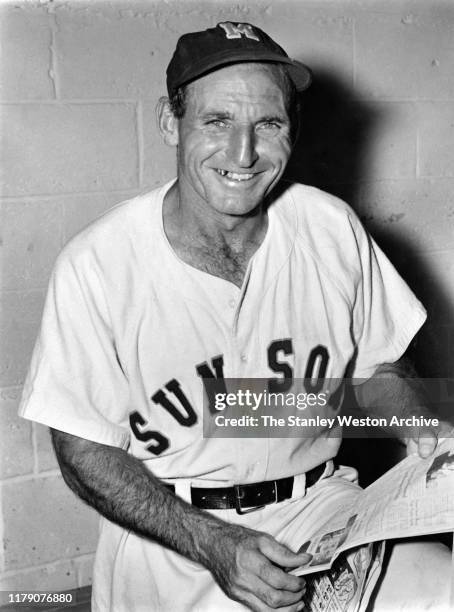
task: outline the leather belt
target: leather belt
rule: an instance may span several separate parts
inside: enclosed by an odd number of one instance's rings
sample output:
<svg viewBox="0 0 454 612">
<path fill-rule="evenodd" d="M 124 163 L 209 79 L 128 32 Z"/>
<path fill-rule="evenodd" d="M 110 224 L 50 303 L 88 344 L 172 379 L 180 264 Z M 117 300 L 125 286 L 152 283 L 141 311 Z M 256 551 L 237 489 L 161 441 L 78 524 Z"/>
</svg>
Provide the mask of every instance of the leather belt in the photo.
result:
<svg viewBox="0 0 454 612">
<path fill-rule="evenodd" d="M 235 485 L 231 487 L 203 488 L 191 487 L 191 501 L 193 505 L 203 509 L 236 509 L 238 514 L 245 514 L 262 508 L 266 505 L 283 501 L 291 498 L 293 489 L 294 476 L 281 479 L 242 485 Z M 306 488 L 313 486 L 323 474 L 327 465 L 324 463 L 306 472 Z M 167 488 L 175 493 L 175 485 L 165 484 Z"/>
</svg>

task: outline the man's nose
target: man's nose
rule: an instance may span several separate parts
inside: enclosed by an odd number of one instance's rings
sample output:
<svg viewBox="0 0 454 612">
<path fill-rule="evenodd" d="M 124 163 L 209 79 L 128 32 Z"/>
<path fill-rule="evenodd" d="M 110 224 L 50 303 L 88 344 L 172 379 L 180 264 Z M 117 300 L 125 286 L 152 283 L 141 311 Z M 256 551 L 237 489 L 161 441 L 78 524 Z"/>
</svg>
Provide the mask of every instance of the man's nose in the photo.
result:
<svg viewBox="0 0 454 612">
<path fill-rule="evenodd" d="M 256 161 L 258 157 L 256 149 L 256 141 L 254 129 L 248 126 L 242 126 L 240 127 L 235 127 L 232 131 L 229 144 L 229 155 L 230 159 L 237 167 L 246 168 L 250 168 Z"/>
</svg>

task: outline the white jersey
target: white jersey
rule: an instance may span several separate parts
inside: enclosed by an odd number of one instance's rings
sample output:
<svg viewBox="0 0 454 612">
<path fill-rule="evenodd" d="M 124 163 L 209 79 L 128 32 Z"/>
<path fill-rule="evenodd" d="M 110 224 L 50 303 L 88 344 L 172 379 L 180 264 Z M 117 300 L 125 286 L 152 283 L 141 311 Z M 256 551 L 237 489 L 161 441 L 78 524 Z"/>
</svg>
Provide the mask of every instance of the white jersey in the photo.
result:
<svg viewBox="0 0 454 612">
<path fill-rule="evenodd" d="M 267 235 L 251 260 L 241 289 L 229 282 L 199 270 L 180 260 L 167 240 L 163 227 L 162 204 L 169 185 L 116 206 L 72 240 L 60 255 L 52 276 L 41 328 L 24 391 L 20 415 L 88 440 L 123 448 L 145 463 L 154 474 L 168 481 L 185 480 L 199 486 L 224 486 L 269 480 L 302 473 L 335 456 L 341 440 L 321 434 L 315 439 L 294 438 L 282 439 L 204 439 L 202 433 L 203 377 L 252 378 L 312 377 L 317 363 L 317 375 L 326 378 L 358 377 L 369 378 L 380 363 L 397 361 L 426 317 L 424 309 L 371 238 L 366 234 L 354 212 L 340 200 L 309 186 L 289 185 L 269 209 Z"/>
</svg>

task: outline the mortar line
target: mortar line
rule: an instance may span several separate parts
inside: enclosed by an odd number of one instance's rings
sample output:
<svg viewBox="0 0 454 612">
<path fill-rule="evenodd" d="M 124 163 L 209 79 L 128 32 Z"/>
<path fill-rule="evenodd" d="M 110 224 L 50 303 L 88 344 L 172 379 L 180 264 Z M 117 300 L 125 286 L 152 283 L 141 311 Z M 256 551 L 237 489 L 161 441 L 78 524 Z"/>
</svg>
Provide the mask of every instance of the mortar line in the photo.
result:
<svg viewBox="0 0 454 612">
<path fill-rule="evenodd" d="M 420 156 L 420 134 L 419 127 L 417 127 L 416 132 L 415 152 L 416 158 L 415 170 L 416 174 L 416 179 L 421 178 Z"/>
<path fill-rule="evenodd" d="M 1 295 L 11 295 L 29 293 L 42 293 L 46 291 L 47 287 L 47 281 L 46 284 L 41 287 L 37 287 L 13 289 L 1 289 Z M 22 387 L 24 381 L 7 386 L 11 388 L 16 387 Z"/>
<path fill-rule="evenodd" d="M 95 555 L 95 550 L 91 553 L 83 553 L 85 554 L 69 558 L 67 557 L 60 558 L 44 563 L 22 567 L 14 570 L 9 570 L 1 573 L 1 578 L 7 578 L 28 573 L 31 571 L 36 570 L 45 569 L 51 566 L 66 562 L 70 563 L 92 559 L 93 559 Z M 70 590 L 69 588 L 64 590 Z"/>
<path fill-rule="evenodd" d="M 77 105 L 104 104 L 136 104 L 137 99 L 123 98 L 70 98 L 44 99 L 37 98 L 35 99 L 21 99 L 1 100 L 0 105 L 26 105 L 30 104 L 43 105 L 68 105 L 72 104 Z"/>
<path fill-rule="evenodd" d="M 433 98 L 423 97 L 388 97 L 370 96 L 364 95 L 366 96 L 353 96 L 350 98 L 352 101 L 372 103 L 386 103 L 390 102 L 401 103 L 454 103 L 454 97 Z"/>
<path fill-rule="evenodd" d="M 28 482 L 32 480 L 48 478 L 56 476 L 61 476 L 61 473 L 59 469 L 55 469 L 53 470 L 49 470 L 37 473 L 29 473 L 29 474 L 5 478 L 0 482 L 0 488 L 4 486 L 4 485 L 17 484 Z"/>
<path fill-rule="evenodd" d="M 452 248 L 434 249 L 421 250 L 417 252 L 421 255 L 425 255 L 436 254 L 438 255 L 446 253 L 454 253 L 454 245 Z"/>
<path fill-rule="evenodd" d="M 66 226 L 67 220 L 67 207 L 65 203 L 61 203 L 60 209 L 60 248 L 63 248 L 67 242 L 67 224 Z"/>
<path fill-rule="evenodd" d="M 0 542 L 5 542 L 5 523 L 3 515 L 3 508 L 4 504 L 0 502 Z M 5 567 L 5 552 L 6 546 L 2 545 L 0 548 L 0 574 L 3 574 Z"/>
<path fill-rule="evenodd" d="M 413 173 L 411 175 L 399 177 L 394 177 L 376 178 L 372 179 L 368 178 L 363 178 L 357 179 L 354 183 L 341 181 L 334 183 L 335 182 L 330 183 L 330 186 L 352 185 L 365 185 L 369 184 L 392 183 L 415 181 L 415 177 Z M 454 174 L 452 175 L 421 175 L 416 178 L 419 180 L 435 181 L 446 180 L 454 180 Z"/>
<path fill-rule="evenodd" d="M 356 19 L 352 19 L 352 54 L 353 74 L 352 72 L 353 90 L 357 89 L 356 88 L 357 82 L 357 68 L 356 64 L 357 56 L 357 45 L 356 34 L 357 36 L 356 27 Z"/>
<path fill-rule="evenodd" d="M 78 558 L 74 560 L 79 562 L 73 564 L 75 571 L 76 579 L 76 583 L 79 589 L 90 585 L 82 584 L 82 575 L 83 577 L 81 562 L 86 561 L 91 561 L 93 566 L 95 557 L 94 553 L 85 555 L 85 558 Z"/>
<path fill-rule="evenodd" d="M 448 175 L 427 175 L 420 173 L 418 177 L 416 178 L 423 180 L 431 181 L 450 180 L 454 180 L 454 174 Z"/>
<path fill-rule="evenodd" d="M 142 187 L 143 182 L 144 166 L 144 144 L 143 121 L 143 105 L 141 100 L 138 100 L 136 107 L 136 132 L 137 136 L 138 156 L 138 179 L 139 187 Z"/>
<path fill-rule="evenodd" d="M 56 14 L 54 13 L 50 21 L 51 40 L 49 49 L 50 55 L 50 63 L 48 73 L 51 80 L 52 85 L 54 98 L 57 99 L 59 98 L 59 93 L 57 69 L 56 50 L 56 33 L 57 29 Z"/>
<path fill-rule="evenodd" d="M 39 468 L 38 451 L 37 434 L 37 430 L 36 423 L 32 421 L 32 439 L 33 461 L 33 473 L 35 476 L 39 474 Z"/>
<path fill-rule="evenodd" d="M 13 391 L 19 390 L 23 387 L 22 386 L 21 384 L 17 385 L 10 385 L 0 386 L 0 393 L 4 393 L 3 392 L 7 393 Z"/>
<path fill-rule="evenodd" d="M 86 197 L 98 195 L 102 195 L 103 196 L 111 194 L 116 195 L 127 194 L 131 192 L 135 192 L 140 191 L 140 187 L 136 186 L 134 187 L 110 190 L 88 191 L 76 191 L 72 192 L 29 194 L 5 196 L 1 197 L 1 201 L 5 203 L 11 203 L 23 201 L 36 201 L 44 198 L 49 199 L 53 198 L 60 199 L 63 197 Z"/>
</svg>

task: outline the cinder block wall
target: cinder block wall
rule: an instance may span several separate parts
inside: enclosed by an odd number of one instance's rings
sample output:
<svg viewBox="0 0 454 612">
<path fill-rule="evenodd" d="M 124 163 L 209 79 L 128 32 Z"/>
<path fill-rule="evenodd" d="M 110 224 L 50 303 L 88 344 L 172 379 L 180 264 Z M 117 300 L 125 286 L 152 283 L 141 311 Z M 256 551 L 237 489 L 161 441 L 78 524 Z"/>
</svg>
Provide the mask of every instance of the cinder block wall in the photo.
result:
<svg viewBox="0 0 454 612">
<path fill-rule="evenodd" d="M 454 8 L 449 0 L 372 0 L 240 2 L 149 1 L 145 2 L 64 2 L 43 0 L 1 4 L 1 36 L 3 47 L 0 78 L 2 150 L 1 155 L 2 264 L 0 393 L 1 479 L 0 533 L 4 544 L 0 550 L 0 589 L 66 589 L 89 584 L 97 527 L 96 515 L 80 503 L 62 483 L 45 429 L 16 418 L 17 404 L 38 326 L 48 277 L 54 258 L 66 240 L 98 214 L 115 203 L 157 185 L 174 174 L 174 153 L 159 142 L 153 110 L 158 96 L 164 93 L 164 72 L 179 33 L 208 27 L 221 20 L 249 21 L 263 27 L 295 57 L 304 60 L 315 70 L 315 86 L 307 95 L 302 135 L 290 172 L 296 179 L 308 181 L 349 199 L 429 309 L 430 321 L 421 337 L 418 362 L 425 376 L 453 375 L 454 301 L 454 199 L 454 39 L 452 35 Z"/>
</svg>

